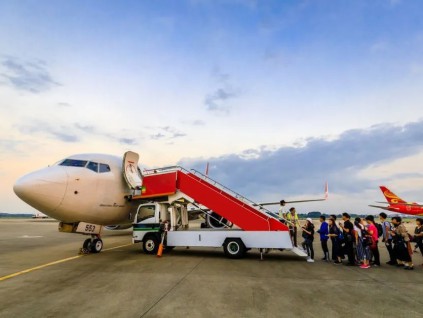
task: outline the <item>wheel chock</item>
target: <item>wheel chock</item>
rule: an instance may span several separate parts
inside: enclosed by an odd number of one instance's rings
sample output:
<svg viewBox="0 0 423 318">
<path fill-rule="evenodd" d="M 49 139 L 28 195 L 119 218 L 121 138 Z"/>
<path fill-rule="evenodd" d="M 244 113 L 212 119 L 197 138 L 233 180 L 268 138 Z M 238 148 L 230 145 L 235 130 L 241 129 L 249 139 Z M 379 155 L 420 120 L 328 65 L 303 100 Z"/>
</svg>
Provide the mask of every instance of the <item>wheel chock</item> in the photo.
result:
<svg viewBox="0 0 423 318">
<path fill-rule="evenodd" d="M 163 244 L 160 244 L 158 249 L 157 256 L 157 257 L 161 257 L 163 252 Z"/>
</svg>

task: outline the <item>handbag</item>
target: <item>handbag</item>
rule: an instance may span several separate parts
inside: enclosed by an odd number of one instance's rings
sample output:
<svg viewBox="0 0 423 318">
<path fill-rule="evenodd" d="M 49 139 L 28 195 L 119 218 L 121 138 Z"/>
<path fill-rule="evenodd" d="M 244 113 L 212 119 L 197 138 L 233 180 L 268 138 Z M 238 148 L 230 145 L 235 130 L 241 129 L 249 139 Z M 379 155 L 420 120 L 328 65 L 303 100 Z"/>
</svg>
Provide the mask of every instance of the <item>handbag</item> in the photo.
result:
<svg viewBox="0 0 423 318">
<path fill-rule="evenodd" d="M 364 236 L 363 239 L 363 246 L 372 246 L 374 245 L 374 241 L 372 237 L 370 236 Z"/>
</svg>

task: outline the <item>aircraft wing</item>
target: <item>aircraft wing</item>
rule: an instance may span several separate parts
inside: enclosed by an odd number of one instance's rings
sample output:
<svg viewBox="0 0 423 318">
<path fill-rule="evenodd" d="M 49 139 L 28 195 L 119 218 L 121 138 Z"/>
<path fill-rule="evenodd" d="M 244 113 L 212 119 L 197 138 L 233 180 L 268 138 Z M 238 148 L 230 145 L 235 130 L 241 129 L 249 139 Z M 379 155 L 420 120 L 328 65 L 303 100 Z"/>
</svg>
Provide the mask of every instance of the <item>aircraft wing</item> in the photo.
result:
<svg viewBox="0 0 423 318">
<path fill-rule="evenodd" d="M 399 205 L 403 205 L 418 206 L 423 206 L 416 203 L 390 203 L 391 206 Z M 387 202 L 385 201 L 374 201 L 377 203 L 383 204 L 387 204 Z"/>
<path fill-rule="evenodd" d="M 369 205 L 369 207 L 379 208 L 382 209 L 390 211 L 392 211 L 388 208 L 390 207 L 383 206 Z"/>
<path fill-rule="evenodd" d="M 325 188 L 325 194 L 324 198 L 318 199 L 313 199 L 299 200 L 289 201 L 285 201 L 285 204 L 292 203 L 298 203 L 311 202 L 324 201 L 328 199 L 328 184 L 326 181 Z M 280 201 L 276 202 L 268 202 L 256 204 L 253 206 L 260 206 L 275 205 L 279 205 L 280 203 Z"/>
<path fill-rule="evenodd" d="M 285 201 L 286 204 L 291 203 L 297 203 L 310 202 L 323 201 L 328 200 L 325 198 L 323 199 L 317 199 L 301 200 L 289 201 Z M 267 202 L 263 203 L 255 204 L 255 206 L 259 206 L 274 205 L 279 205 L 280 203 L 280 201 L 276 202 Z"/>
<path fill-rule="evenodd" d="M 414 203 L 401 203 L 404 205 L 418 207 L 423 207 L 423 205 L 422 204 Z"/>
<path fill-rule="evenodd" d="M 413 203 L 404 203 L 392 204 L 391 202 L 391 206 L 400 205 L 412 206 L 417 207 L 423 207 L 423 204 Z M 386 204 L 386 202 L 376 201 L 376 203 L 379 203 Z"/>
</svg>

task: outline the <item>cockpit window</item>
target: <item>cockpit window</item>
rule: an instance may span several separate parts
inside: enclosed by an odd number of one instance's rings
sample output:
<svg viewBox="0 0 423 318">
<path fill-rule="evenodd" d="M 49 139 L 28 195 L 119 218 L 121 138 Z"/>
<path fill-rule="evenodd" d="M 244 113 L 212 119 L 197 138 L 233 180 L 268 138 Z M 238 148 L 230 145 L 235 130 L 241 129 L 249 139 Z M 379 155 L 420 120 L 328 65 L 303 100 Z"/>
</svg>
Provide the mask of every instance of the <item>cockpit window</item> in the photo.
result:
<svg viewBox="0 0 423 318">
<path fill-rule="evenodd" d="M 65 159 L 64 161 L 59 164 L 62 166 L 80 167 L 85 167 L 87 163 L 88 162 L 83 160 L 69 159 Z"/>
<path fill-rule="evenodd" d="M 110 172 L 111 170 L 109 165 L 100 163 L 100 167 L 99 172 L 101 173 Z"/>
<path fill-rule="evenodd" d="M 87 166 L 85 167 L 97 173 L 98 172 L 98 168 L 99 164 L 96 162 L 89 162 Z"/>
<path fill-rule="evenodd" d="M 97 173 L 101 173 L 110 172 L 111 170 L 110 166 L 107 164 L 84 160 L 70 159 L 66 159 L 59 163 L 59 165 L 64 166 L 77 167 L 86 168 L 93 171 Z"/>
</svg>

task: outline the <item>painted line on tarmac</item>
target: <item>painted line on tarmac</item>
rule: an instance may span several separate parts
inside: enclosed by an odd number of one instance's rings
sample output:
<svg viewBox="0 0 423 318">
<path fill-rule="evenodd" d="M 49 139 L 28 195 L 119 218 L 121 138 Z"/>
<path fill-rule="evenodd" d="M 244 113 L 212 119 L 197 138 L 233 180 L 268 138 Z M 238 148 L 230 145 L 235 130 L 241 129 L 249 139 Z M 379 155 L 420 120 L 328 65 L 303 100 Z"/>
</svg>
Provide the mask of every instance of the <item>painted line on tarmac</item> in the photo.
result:
<svg viewBox="0 0 423 318">
<path fill-rule="evenodd" d="M 32 272 L 41 269 L 54 265 L 77 259 L 88 255 L 78 255 L 76 256 L 75 256 L 59 260 L 45 264 L 34 267 L 21 271 L 15 273 L 0 277 L 0 281 L 6 280 L 17 276 Z M 102 251 L 107 251 L 124 247 L 131 245 L 133 244 L 131 243 L 132 244 L 127 244 L 105 249 Z"/>
<path fill-rule="evenodd" d="M 0 276 L 0 281 L 2 281 L 8 279 L 24 274 L 40 269 L 57 264 L 65 262 L 82 257 L 84 255 L 76 255 L 78 256 L 71 257 L 56 261 L 52 262 L 42 265 L 31 268 L 18 272 L 8 275 L 1 277 Z"/>
<path fill-rule="evenodd" d="M 131 243 L 129 244 L 127 244 L 118 246 L 105 249 L 102 251 L 108 251 L 110 250 L 117 249 L 119 248 L 129 246 L 134 244 Z"/>
</svg>

